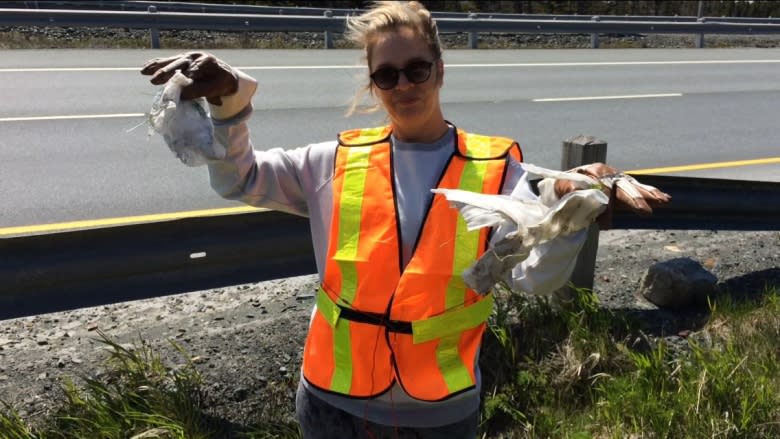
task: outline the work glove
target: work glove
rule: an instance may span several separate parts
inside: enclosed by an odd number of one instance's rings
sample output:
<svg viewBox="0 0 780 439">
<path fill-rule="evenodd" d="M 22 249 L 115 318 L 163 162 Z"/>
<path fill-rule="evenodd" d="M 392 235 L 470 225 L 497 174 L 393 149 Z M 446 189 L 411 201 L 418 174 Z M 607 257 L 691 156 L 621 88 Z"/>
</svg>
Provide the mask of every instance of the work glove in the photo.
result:
<svg viewBox="0 0 780 439">
<path fill-rule="evenodd" d="M 633 177 L 603 163 L 594 163 L 572 169 L 566 172 L 582 174 L 589 177 L 590 184 L 586 185 L 574 180 L 565 180 L 561 179 L 555 180 L 553 187 L 556 196 L 560 198 L 574 191 L 584 189 L 599 188 L 608 196 L 610 201 L 605 211 L 597 218 L 597 222 L 602 230 L 610 229 L 613 209 L 626 209 L 641 215 L 648 215 L 652 213 L 653 207 L 658 207 L 671 201 L 670 195 L 652 186 L 640 183 Z"/>
<path fill-rule="evenodd" d="M 235 94 L 238 89 L 239 81 L 237 73 L 231 66 L 211 54 L 202 52 L 189 52 L 165 58 L 155 58 L 146 62 L 141 69 L 142 75 L 151 75 L 150 82 L 155 85 L 165 84 L 178 71 L 188 78 L 192 79 L 192 83 L 183 87 L 181 91 L 181 99 L 188 100 L 205 97 L 211 105 L 222 105 L 222 97 Z"/>
</svg>

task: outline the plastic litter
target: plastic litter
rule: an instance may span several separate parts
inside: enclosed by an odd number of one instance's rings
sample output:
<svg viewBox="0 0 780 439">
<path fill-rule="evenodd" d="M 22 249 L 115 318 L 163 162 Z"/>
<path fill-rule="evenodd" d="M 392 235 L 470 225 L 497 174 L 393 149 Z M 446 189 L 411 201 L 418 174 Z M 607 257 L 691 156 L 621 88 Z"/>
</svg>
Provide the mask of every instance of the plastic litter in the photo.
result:
<svg viewBox="0 0 780 439">
<path fill-rule="evenodd" d="M 606 209 L 609 199 L 598 187 L 604 183 L 582 174 L 556 171 L 524 163 L 525 172 L 544 178 L 539 184 L 540 200 L 522 199 L 514 193 L 508 195 L 489 195 L 453 189 L 433 189 L 432 192 L 444 195 L 452 207 L 457 208 L 467 225 L 469 231 L 487 227 L 496 227 L 492 245 L 477 261 L 464 271 L 463 278 L 467 285 L 480 294 L 485 294 L 500 280 L 507 279 L 514 267 L 528 257 L 533 248 L 561 236 L 571 235 L 588 226 Z M 559 199 L 552 194 L 555 178 L 575 181 L 582 190 L 572 192 Z"/>
<path fill-rule="evenodd" d="M 149 116 L 150 127 L 148 136 L 152 136 L 155 132 L 161 135 L 170 149 L 178 159 L 186 165 L 192 167 L 205 165 L 208 161 L 223 159 L 227 152 L 222 145 L 215 141 L 213 124 L 209 115 L 205 98 L 190 100 L 180 100 L 182 88 L 192 83 L 192 79 L 188 78 L 177 71 L 166 84 L 162 90 L 154 97 Z"/>
</svg>

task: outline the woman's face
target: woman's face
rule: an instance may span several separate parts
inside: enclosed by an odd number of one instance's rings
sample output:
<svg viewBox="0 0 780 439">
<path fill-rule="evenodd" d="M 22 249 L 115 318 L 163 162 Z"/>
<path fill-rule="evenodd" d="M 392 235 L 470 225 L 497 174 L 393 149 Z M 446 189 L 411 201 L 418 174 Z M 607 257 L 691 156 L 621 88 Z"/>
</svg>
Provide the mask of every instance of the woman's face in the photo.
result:
<svg viewBox="0 0 780 439">
<path fill-rule="evenodd" d="M 422 131 L 440 128 L 443 121 L 439 100 L 439 90 L 443 82 L 443 63 L 435 59 L 424 39 L 415 35 L 411 28 L 403 27 L 397 31 L 381 33 L 374 39 L 368 66 L 372 74 L 383 68 L 403 69 L 416 62 L 433 62 L 430 75 L 427 80 L 414 84 L 403 72 L 398 75 L 398 84 L 385 91 L 372 82 L 372 90 L 386 110 L 397 132 L 403 133 L 412 140 L 429 137 Z"/>
</svg>

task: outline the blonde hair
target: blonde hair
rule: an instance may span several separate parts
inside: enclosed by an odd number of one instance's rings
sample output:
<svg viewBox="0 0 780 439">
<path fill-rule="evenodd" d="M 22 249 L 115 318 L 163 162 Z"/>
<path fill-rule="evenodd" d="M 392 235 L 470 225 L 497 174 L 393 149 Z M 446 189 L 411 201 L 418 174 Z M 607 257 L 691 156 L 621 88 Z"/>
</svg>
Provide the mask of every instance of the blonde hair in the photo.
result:
<svg viewBox="0 0 780 439">
<path fill-rule="evenodd" d="M 437 26 L 430 13 L 419 1 L 375 1 L 368 11 L 358 16 L 347 18 L 346 27 L 346 38 L 353 43 L 364 50 L 364 60 L 370 71 L 370 63 L 374 43 L 378 35 L 385 32 L 395 31 L 403 27 L 409 28 L 418 36 L 424 39 L 435 59 L 440 59 L 442 55 L 442 49 Z M 354 114 L 360 106 L 361 99 L 367 94 L 373 96 L 370 77 L 352 99 L 347 115 Z M 380 106 L 377 104 L 362 111 L 369 112 L 376 111 Z"/>
</svg>

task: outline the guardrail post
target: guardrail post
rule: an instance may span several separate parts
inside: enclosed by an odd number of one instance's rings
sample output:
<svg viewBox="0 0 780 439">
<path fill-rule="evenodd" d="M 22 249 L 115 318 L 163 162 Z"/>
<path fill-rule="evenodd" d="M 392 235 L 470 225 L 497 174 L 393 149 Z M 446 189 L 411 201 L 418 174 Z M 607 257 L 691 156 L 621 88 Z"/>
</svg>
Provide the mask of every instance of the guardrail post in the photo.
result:
<svg viewBox="0 0 780 439">
<path fill-rule="evenodd" d="M 695 46 L 698 48 L 704 48 L 704 33 L 700 33 L 696 35 L 695 40 Z M 699 23 L 705 23 L 707 18 L 701 17 L 697 19 L 698 24 Z"/>
<path fill-rule="evenodd" d="M 331 33 L 329 30 L 325 30 L 324 33 L 324 45 L 325 49 L 332 49 L 333 47 L 333 38 Z M 324 16 L 327 17 L 332 17 L 333 14 L 331 10 L 327 10 L 325 11 L 324 12 Z"/>
<path fill-rule="evenodd" d="M 598 48 L 600 43 L 599 38 L 599 34 L 596 32 L 592 33 L 591 34 L 591 48 L 595 49 Z M 598 22 L 600 21 L 600 17 L 598 16 L 593 16 L 590 21 Z"/>
<path fill-rule="evenodd" d="M 160 49 L 160 40 L 159 29 L 155 27 L 150 29 L 151 43 L 151 49 Z M 157 10 L 156 6 L 150 5 L 147 9 L 149 13 L 156 14 Z"/>
<path fill-rule="evenodd" d="M 599 162 L 606 162 L 607 148 L 607 142 L 591 136 L 580 135 L 563 141 L 562 147 L 562 153 L 561 170 L 567 170 L 579 166 Z M 588 230 L 586 240 L 578 256 L 576 264 L 570 280 L 574 287 L 591 289 L 593 288 L 596 257 L 598 248 L 599 228 L 598 224 L 592 224 Z M 556 296 L 565 300 L 571 298 L 573 293 L 569 286 L 565 286 L 556 292 Z"/>
<path fill-rule="evenodd" d="M 469 31 L 468 36 L 468 46 L 470 49 L 474 49 L 478 48 L 478 35 L 476 31 Z M 474 20 L 478 19 L 477 18 L 477 14 L 473 13 L 469 13 L 468 18 Z"/>
</svg>

